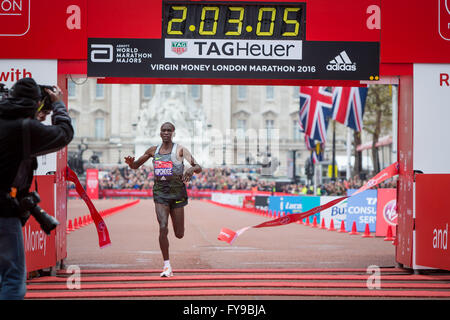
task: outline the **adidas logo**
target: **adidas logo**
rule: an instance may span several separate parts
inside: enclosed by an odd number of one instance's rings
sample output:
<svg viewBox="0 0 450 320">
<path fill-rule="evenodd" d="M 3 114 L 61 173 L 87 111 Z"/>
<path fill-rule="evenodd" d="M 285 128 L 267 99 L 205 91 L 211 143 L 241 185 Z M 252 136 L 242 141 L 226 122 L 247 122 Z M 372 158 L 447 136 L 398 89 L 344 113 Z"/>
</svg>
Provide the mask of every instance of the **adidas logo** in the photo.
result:
<svg viewBox="0 0 450 320">
<path fill-rule="evenodd" d="M 329 63 L 325 68 L 329 71 L 356 71 L 356 64 L 351 61 L 347 54 L 344 50 L 332 60 Z"/>
</svg>

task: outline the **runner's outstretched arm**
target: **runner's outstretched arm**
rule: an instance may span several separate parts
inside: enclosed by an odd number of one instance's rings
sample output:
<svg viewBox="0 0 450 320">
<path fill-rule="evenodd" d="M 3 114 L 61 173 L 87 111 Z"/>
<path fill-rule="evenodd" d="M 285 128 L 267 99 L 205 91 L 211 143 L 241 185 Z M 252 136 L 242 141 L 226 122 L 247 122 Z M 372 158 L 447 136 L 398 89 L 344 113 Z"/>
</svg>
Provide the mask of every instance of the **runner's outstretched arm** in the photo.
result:
<svg viewBox="0 0 450 320">
<path fill-rule="evenodd" d="M 137 169 L 142 165 L 149 159 L 154 156 L 156 150 L 156 146 L 152 146 L 154 147 L 150 147 L 136 162 L 134 157 L 128 156 L 124 158 L 126 164 L 127 163 L 131 169 Z"/>
</svg>

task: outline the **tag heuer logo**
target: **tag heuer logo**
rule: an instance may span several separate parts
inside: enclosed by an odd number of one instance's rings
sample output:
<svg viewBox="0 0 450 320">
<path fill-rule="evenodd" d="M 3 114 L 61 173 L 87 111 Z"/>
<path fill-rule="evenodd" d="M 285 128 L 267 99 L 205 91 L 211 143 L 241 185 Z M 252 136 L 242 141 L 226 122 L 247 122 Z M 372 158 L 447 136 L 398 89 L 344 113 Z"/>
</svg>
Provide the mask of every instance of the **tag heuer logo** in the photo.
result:
<svg viewBox="0 0 450 320">
<path fill-rule="evenodd" d="M 172 42 L 171 50 L 179 55 L 187 51 L 187 42 L 182 41 L 178 41 L 176 42 Z"/>
</svg>

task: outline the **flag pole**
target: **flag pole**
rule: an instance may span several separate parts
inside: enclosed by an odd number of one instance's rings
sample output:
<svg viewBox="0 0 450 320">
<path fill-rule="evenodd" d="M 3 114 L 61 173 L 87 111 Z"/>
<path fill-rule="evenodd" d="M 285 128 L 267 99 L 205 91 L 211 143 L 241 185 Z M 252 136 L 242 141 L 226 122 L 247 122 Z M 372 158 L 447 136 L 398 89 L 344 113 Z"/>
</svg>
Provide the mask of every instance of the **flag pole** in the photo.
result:
<svg viewBox="0 0 450 320">
<path fill-rule="evenodd" d="M 347 127 L 347 143 L 346 147 L 347 157 L 347 165 L 346 178 L 347 182 L 351 177 L 351 131 L 350 127 Z"/>
<path fill-rule="evenodd" d="M 335 120 L 331 120 L 333 121 L 333 130 L 332 147 L 332 175 L 331 175 L 333 183 L 335 181 L 336 181 L 335 169 L 336 159 L 336 155 L 335 138 L 336 134 L 335 125 Z"/>
</svg>

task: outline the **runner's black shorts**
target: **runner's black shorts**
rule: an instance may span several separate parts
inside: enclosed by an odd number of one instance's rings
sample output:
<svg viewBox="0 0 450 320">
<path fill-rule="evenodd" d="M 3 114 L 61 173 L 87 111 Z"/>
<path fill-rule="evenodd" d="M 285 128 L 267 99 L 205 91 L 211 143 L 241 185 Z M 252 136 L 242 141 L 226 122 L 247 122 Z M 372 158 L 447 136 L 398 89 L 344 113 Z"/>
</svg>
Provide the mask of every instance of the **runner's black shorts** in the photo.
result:
<svg viewBox="0 0 450 320">
<path fill-rule="evenodd" d="M 165 197 L 159 196 L 154 194 L 154 202 L 157 203 L 163 204 L 169 206 L 170 209 L 180 208 L 186 206 L 188 203 L 188 198 L 186 197 L 184 197 L 180 199 L 169 199 Z"/>
</svg>

